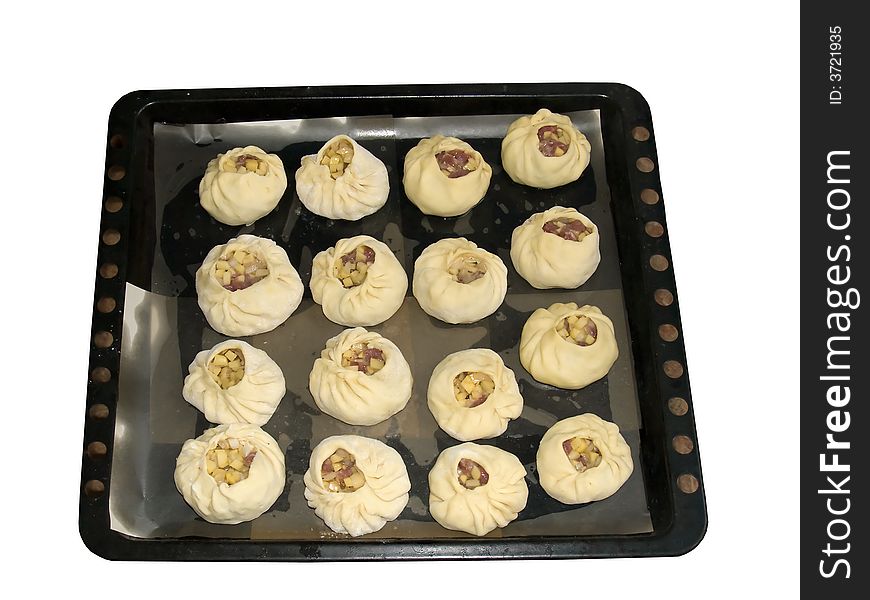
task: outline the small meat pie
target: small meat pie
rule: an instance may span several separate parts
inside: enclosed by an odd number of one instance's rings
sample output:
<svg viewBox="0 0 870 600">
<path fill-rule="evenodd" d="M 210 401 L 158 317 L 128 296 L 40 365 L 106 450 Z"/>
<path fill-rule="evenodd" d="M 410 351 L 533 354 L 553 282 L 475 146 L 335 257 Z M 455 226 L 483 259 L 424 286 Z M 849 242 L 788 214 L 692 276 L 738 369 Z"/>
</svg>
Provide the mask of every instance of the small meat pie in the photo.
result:
<svg viewBox="0 0 870 600">
<path fill-rule="evenodd" d="M 249 225 L 270 212 L 277 206 L 287 187 L 287 179 L 283 164 L 277 155 L 268 153 L 256 146 L 248 146 L 243 148 L 235 148 L 211 160 L 199 185 L 200 203 L 207 212 L 217 220 L 228 225 Z"/>
<path fill-rule="evenodd" d="M 441 428 L 453 438 L 464 441 L 496 437 L 505 432 L 509 420 L 519 418 L 523 408 L 523 400 L 513 371 L 506 366 L 498 354 L 488 349 L 469 349 L 450 354 L 435 367 L 429 382 L 427 396 L 428 407 Z"/>
<path fill-rule="evenodd" d="M 325 316 L 333 322 L 347 326 L 369 326 L 378 324 L 390 318 L 401 306 L 406 294 L 408 283 L 405 271 L 391 250 L 383 243 L 369 236 L 361 235 L 337 241 L 335 246 L 319 253 L 314 258 L 310 285 L 314 301 L 321 305 Z"/>
<path fill-rule="evenodd" d="M 573 289 L 585 283 L 597 269 L 600 261 L 598 227 L 584 215 L 572 208 L 557 206 L 543 212 L 534 214 L 514 230 L 511 237 L 510 257 L 517 271 L 529 284 L 538 289 L 560 288 Z"/>
<path fill-rule="evenodd" d="M 212 329 L 228 336 L 248 336 L 270 331 L 285 321 L 300 304 L 304 287 L 296 270 L 291 264 L 285 250 L 270 240 L 251 235 L 242 235 L 222 245 L 216 246 L 208 253 L 196 274 L 196 287 L 199 305 Z"/>
<path fill-rule="evenodd" d="M 479 536 L 485 535 L 497 527 L 504 527 L 517 518 L 519 512 L 525 508 L 528 497 L 528 488 L 524 478 L 527 473 L 517 457 L 497 447 L 466 443 L 443 450 L 428 475 L 430 491 L 429 502 L 430 513 L 437 522 L 447 529 L 462 531 Z"/>
<path fill-rule="evenodd" d="M 309 376 L 309 389 L 320 410 L 351 425 L 373 425 L 381 422 L 402 410 L 410 399 L 412 390 L 412 377 L 410 367 L 398 347 L 389 340 L 376 333 L 359 328 L 349 329 L 328 340 L 320 358 L 316 360 Z"/>
<path fill-rule="evenodd" d="M 438 135 L 421 140 L 405 157 L 403 183 L 406 195 L 424 214 L 446 217 L 460 216 L 480 202 L 486 193 L 491 179 L 492 169 L 479 152 L 475 151 L 469 144 L 457 138 Z"/>
<path fill-rule="evenodd" d="M 501 154 L 503 167 L 513 181 L 528 186 L 547 189 L 558 187 L 577 180 L 588 165 L 590 160 L 591 145 L 583 134 L 575 128 L 568 116 L 553 113 L 545 108 L 532 115 L 521 117 L 511 124 L 505 137 L 502 142 Z"/>
<path fill-rule="evenodd" d="M 176 461 L 174 477 L 176 487 L 190 506 L 207 522 L 223 524 L 235 524 L 254 519 L 269 509 L 284 489 L 285 481 L 284 455 L 274 439 L 257 426 L 249 424 L 227 424 L 206 430 L 199 438 L 186 440 Z"/>
<path fill-rule="evenodd" d="M 537 381 L 565 389 L 580 389 L 605 376 L 618 357 L 618 351 L 612 321 L 595 306 L 587 305 L 579 307 L 574 303 L 555 303 L 549 307 L 536 309 L 523 326 L 520 343 L 520 357 L 522 365 Z"/>
<path fill-rule="evenodd" d="M 189 367 L 189 374 L 185 379 L 182 393 L 185 400 L 201 411 L 210 422 L 222 424 L 237 423 L 249 423 L 260 426 L 268 422 L 286 392 L 285 380 L 281 369 L 266 353 L 240 340 L 230 340 L 219 343 L 210 349 L 198 353 Z"/>
<path fill-rule="evenodd" d="M 332 219 L 358 220 L 379 210 L 386 202 L 389 192 L 389 184 L 387 170 L 383 162 L 348 136 L 338 135 L 327 142 L 317 154 L 303 157 L 300 168 L 296 172 L 296 191 L 303 205 L 315 214 Z"/>
<path fill-rule="evenodd" d="M 540 443 L 537 455 L 537 469 L 541 485 L 550 496 L 565 504 L 578 504 L 608 498 L 620 488 L 632 473 L 633 465 L 630 448 L 620 433 L 617 425 L 603 420 L 595 414 L 587 413 L 559 421 L 545 433 Z"/>
<path fill-rule="evenodd" d="M 352 435 L 328 437 L 313 449 L 308 468 L 304 476 L 305 497 L 309 505 L 331 530 L 355 537 L 380 530 L 389 521 L 395 520 L 406 506 L 409 499 L 410 482 L 406 468 L 398 452 L 378 440 Z"/>
<path fill-rule="evenodd" d="M 427 314 L 451 324 L 475 322 L 495 312 L 504 300 L 507 287 L 507 270 L 503 262 L 498 256 L 483 249 L 464 238 L 445 238 L 425 248 L 415 263 L 413 279 L 413 293 L 422 308 Z"/>
</svg>

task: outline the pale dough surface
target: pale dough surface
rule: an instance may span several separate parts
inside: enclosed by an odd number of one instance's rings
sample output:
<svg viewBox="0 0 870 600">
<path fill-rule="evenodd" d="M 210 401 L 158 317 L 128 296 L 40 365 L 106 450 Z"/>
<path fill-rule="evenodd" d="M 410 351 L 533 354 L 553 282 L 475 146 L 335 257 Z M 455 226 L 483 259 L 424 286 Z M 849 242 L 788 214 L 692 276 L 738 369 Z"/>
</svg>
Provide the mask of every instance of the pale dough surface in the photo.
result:
<svg viewBox="0 0 870 600">
<path fill-rule="evenodd" d="M 285 483 L 285 471 L 284 454 L 274 439 L 257 426 L 249 424 L 227 424 L 206 430 L 199 438 L 186 440 L 176 461 L 174 477 L 176 487 L 190 506 L 207 522 L 222 524 L 234 524 L 255 519 L 269 509 L 283 491 Z M 257 450 L 247 478 L 233 485 L 223 482 L 218 484 L 206 470 L 206 453 L 217 446 L 219 440 L 233 438 L 250 442 Z"/>
<path fill-rule="evenodd" d="M 427 394 L 427 403 L 440 428 L 452 437 L 461 441 L 466 441 L 496 437 L 504 433 L 510 420 L 518 418 L 523 410 L 523 400 L 513 371 L 506 366 L 500 356 L 490 349 L 469 349 L 450 354 L 435 367 L 429 382 Z M 462 407 L 454 397 L 453 381 L 456 376 L 465 371 L 487 373 L 493 380 L 496 390 L 481 404 L 472 408 Z"/>
<path fill-rule="evenodd" d="M 184 381 L 182 394 L 185 400 L 201 411 L 210 422 L 219 424 L 240 423 L 249 423 L 260 426 L 265 424 L 273 415 L 286 391 L 285 380 L 281 369 L 266 353 L 240 340 L 226 340 L 207 350 L 199 352 L 189 367 L 189 373 Z M 213 356 L 227 349 L 240 349 L 244 359 L 244 375 L 240 382 L 227 389 L 222 389 L 207 370 Z"/>
<path fill-rule="evenodd" d="M 287 179 L 283 163 L 277 155 L 268 153 L 256 146 L 247 146 L 233 149 L 224 154 L 220 154 L 209 162 L 204 175 L 199 184 L 200 203 L 207 212 L 217 220 L 228 225 L 249 225 L 269 213 L 277 206 L 287 187 Z M 251 155 L 268 164 L 268 169 L 265 175 L 250 172 L 246 173 L 237 173 L 234 165 L 236 158 L 242 155 Z"/>
<path fill-rule="evenodd" d="M 583 133 L 576 129 L 569 117 L 552 112 L 547 109 L 541 109 L 533 115 L 520 117 L 510 125 L 501 147 L 502 164 L 506 172 L 515 182 L 532 187 L 547 189 L 558 187 L 577 180 L 588 165 L 590 160 L 591 145 Z M 539 128 L 549 125 L 559 126 L 569 135 L 570 143 L 566 153 L 559 157 L 546 157 L 538 149 L 539 140 L 538 135 Z"/>
<path fill-rule="evenodd" d="M 554 303 L 550 307 L 536 309 L 523 326 L 520 342 L 520 357 L 523 367 L 539 382 L 566 389 L 580 389 L 604 377 L 619 356 L 612 321 L 597 307 L 589 305 L 578 307 L 576 303 Z M 585 315 L 595 323 L 598 331 L 597 341 L 588 346 L 580 346 L 564 339 L 557 333 L 556 326 L 562 319 L 572 315 Z"/>
<path fill-rule="evenodd" d="M 555 206 L 545 211 L 531 215 L 524 223 L 514 229 L 511 238 L 510 256 L 513 264 L 519 274 L 534 287 L 538 289 L 561 288 L 574 289 L 586 282 L 596 270 L 600 262 L 599 240 L 599 228 L 587 217 L 573 208 Z M 567 240 L 555 234 L 546 232 L 542 228 L 546 222 L 560 218 L 578 219 L 594 231 L 579 241 Z"/>
<path fill-rule="evenodd" d="M 316 154 L 303 157 L 300 166 L 295 175 L 297 193 L 304 206 L 315 214 L 332 219 L 358 220 L 379 210 L 386 202 L 389 192 L 389 183 L 387 169 L 383 162 L 347 135 L 338 135 L 328 141 Z M 337 179 L 331 178 L 329 166 L 319 164 L 328 147 L 340 140 L 346 140 L 352 145 L 354 152 L 352 160 Z"/>
<path fill-rule="evenodd" d="M 451 324 L 475 322 L 495 312 L 504 300 L 507 288 L 507 268 L 499 257 L 464 238 L 446 238 L 427 246 L 415 262 L 413 280 L 413 294 L 422 308 L 427 314 Z M 457 282 L 448 271 L 451 264 L 465 256 L 473 257 L 486 266 L 486 272 L 481 278 L 466 284 Z"/>
<path fill-rule="evenodd" d="M 198 303 L 210 326 L 217 331 L 228 336 L 248 336 L 267 332 L 272 330 L 282 323 L 294 312 L 301 302 L 304 286 L 296 270 L 289 261 L 286 251 L 271 240 L 251 235 L 242 235 L 222 245 L 215 246 L 207 255 L 196 273 L 196 287 Z M 267 264 L 269 275 L 246 289 L 231 291 L 224 288 L 213 275 L 215 264 L 225 252 L 232 252 L 238 249 L 253 251 Z"/>
<path fill-rule="evenodd" d="M 577 504 L 604 499 L 615 493 L 631 475 L 633 468 L 630 448 L 621 434 L 616 424 L 606 421 L 591 412 L 559 421 L 548 430 L 541 440 L 537 454 L 537 470 L 541 485 L 550 496 L 566 504 Z M 563 450 L 562 443 L 576 436 L 590 439 L 601 452 L 602 460 L 600 464 L 581 473 L 576 470 Z"/>
<path fill-rule="evenodd" d="M 525 479 L 526 471 L 517 457 L 494 446 L 480 445 L 469 442 L 454 446 L 441 452 L 428 476 L 430 490 L 429 509 L 434 519 L 445 528 L 482 536 L 499 527 L 504 527 L 517 518 L 519 512 L 525 508 L 528 497 L 528 489 Z M 457 470 L 459 461 L 464 458 L 474 460 L 490 474 L 488 483 L 474 489 L 467 489 L 459 482 Z"/>
<path fill-rule="evenodd" d="M 472 146 L 457 138 L 437 135 L 431 138 L 423 138 L 405 157 L 403 183 L 406 195 L 424 214 L 445 217 L 451 217 L 463 214 L 481 201 L 486 193 L 492 176 L 492 168 Z M 478 168 L 461 177 L 451 179 L 442 173 L 436 159 L 438 153 L 450 150 L 462 150 L 476 158 L 479 164 Z"/>
<path fill-rule="evenodd" d="M 366 426 L 380 423 L 403 409 L 411 397 L 413 380 L 410 367 L 399 348 L 388 339 L 374 332 L 369 332 L 361 327 L 346 330 L 326 342 L 326 346 L 314 364 L 309 376 L 309 389 L 318 407 L 321 411 L 349 424 Z M 378 348 L 383 352 L 385 360 L 384 367 L 371 376 L 352 368 L 342 367 L 342 353 L 357 343 L 366 343 L 372 348 Z"/>
<path fill-rule="evenodd" d="M 410 482 L 405 465 L 398 452 L 378 440 L 354 435 L 343 435 L 326 438 L 313 449 L 308 468 L 303 478 L 305 486 L 304 495 L 309 505 L 331 530 L 355 537 L 380 530 L 389 521 L 396 520 L 409 501 Z M 356 465 L 366 478 L 364 486 L 351 493 L 332 492 L 324 485 L 321 474 L 321 464 L 340 448 L 349 452 L 356 458 Z"/>
<path fill-rule="evenodd" d="M 387 320 L 400 308 L 404 300 L 408 285 L 407 275 L 396 257 L 386 244 L 369 236 L 360 235 L 339 240 L 334 247 L 320 252 L 314 258 L 310 285 L 314 301 L 321 305 L 325 316 L 331 321 L 346 326 L 373 326 Z M 358 286 L 345 288 L 335 274 L 336 260 L 361 245 L 367 245 L 375 251 L 375 260 L 368 268 L 366 279 Z"/>
</svg>

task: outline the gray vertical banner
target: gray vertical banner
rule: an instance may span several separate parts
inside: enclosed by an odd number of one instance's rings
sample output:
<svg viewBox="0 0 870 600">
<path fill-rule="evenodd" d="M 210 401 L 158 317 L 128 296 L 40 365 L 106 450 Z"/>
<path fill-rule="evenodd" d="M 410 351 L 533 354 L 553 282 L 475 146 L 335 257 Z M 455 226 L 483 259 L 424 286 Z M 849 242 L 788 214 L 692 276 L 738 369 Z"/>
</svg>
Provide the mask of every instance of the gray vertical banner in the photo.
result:
<svg viewBox="0 0 870 600">
<path fill-rule="evenodd" d="M 867 181 L 870 177 L 866 136 L 870 132 L 867 45 L 870 27 L 860 3 L 816 2 L 802 5 L 801 44 L 801 297 L 801 456 L 801 588 L 808 595 L 820 592 L 837 599 L 868 597 L 868 483 L 868 406 L 870 373 L 868 355 L 868 281 L 870 211 Z"/>
</svg>

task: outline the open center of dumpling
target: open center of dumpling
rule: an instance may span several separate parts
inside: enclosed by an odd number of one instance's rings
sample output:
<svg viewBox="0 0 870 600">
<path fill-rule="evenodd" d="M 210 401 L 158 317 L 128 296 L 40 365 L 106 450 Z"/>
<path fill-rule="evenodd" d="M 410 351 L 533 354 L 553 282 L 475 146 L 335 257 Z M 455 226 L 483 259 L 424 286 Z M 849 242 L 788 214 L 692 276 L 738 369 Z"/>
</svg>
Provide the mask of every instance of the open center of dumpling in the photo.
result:
<svg viewBox="0 0 870 600">
<path fill-rule="evenodd" d="M 329 491 L 347 493 L 356 491 L 365 485 L 366 481 L 365 476 L 356 465 L 355 457 L 345 449 L 339 448 L 327 459 L 322 463 L 321 473 L 324 484 Z"/>
<path fill-rule="evenodd" d="M 214 276 L 223 287 L 232 292 L 245 289 L 255 284 L 269 275 L 269 270 L 265 261 L 253 252 L 241 249 L 236 249 L 221 256 L 215 264 Z"/>
<path fill-rule="evenodd" d="M 493 379 L 488 374 L 481 372 L 469 372 L 465 371 L 457 375 L 453 380 L 454 394 L 456 401 L 462 406 L 468 408 L 472 408 L 483 404 L 494 391 L 495 387 Z"/>
<path fill-rule="evenodd" d="M 477 257 L 470 254 L 466 254 L 458 257 L 448 266 L 448 272 L 457 283 L 467 284 L 483 277 L 487 273 L 486 264 Z"/>
<path fill-rule="evenodd" d="M 479 161 L 474 155 L 461 149 L 454 149 L 438 152 L 435 156 L 436 161 L 442 174 L 452 179 L 462 177 L 476 170 L 479 166 Z"/>
<path fill-rule="evenodd" d="M 562 442 L 563 450 L 574 467 L 579 472 L 583 472 L 587 470 L 598 466 L 602 460 L 602 454 L 591 439 L 579 436 L 575 436 Z"/>
<path fill-rule="evenodd" d="M 242 379 L 245 373 L 245 365 L 244 356 L 240 348 L 229 348 L 216 353 L 209 362 L 208 370 L 214 380 L 225 390 L 237 385 Z"/>
<path fill-rule="evenodd" d="M 232 485 L 244 480 L 248 477 L 251 466 L 257 453 L 256 447 L 248 441 L 234 438 L 225 438 L 218 441 L 217 446 L 206 453 L 206 463 L 207 471 L 217 483 L 225 483 Z"/>
<path fill-rule="evenodd" d="M 364 342 L 355 343 L 342 353 L 341 363 L 342 367 L 355 369 L 368 375 L 373 375 L 382 369 L 385 365 L 385 357 L 383 351 Z"/>
<path fill-rule="evenodd" d="M 457 467 L 457 473 L 460 484 L 469 489 L 475 489 L 488 483 L 489 475 L 485 469 L 478 463 L 468 458 L 461 458 Z"/>
<path fill-rule="evenodd" d="M 539 140 L 538 149 L 545 157 L 558 157 L 562 156 L 567 152 L 570 145 L 570 137 L 564 129 L 557 125 L 547 125 L 539 128 L 537 134 Z"/>
<path fill-rule="evenodd" d="M 325 151 L 319 163 L 328 167 L 330 171 L 330 175 L 333 179 L 337 179 L 343 175 L 345 170 L 352 160 L 354 155 L 353 145 L 347 139 L 340 139 L 328 146 Z"/>
<path fill-rule="evenodd" d="M 593 232 L 592 227 L 586 225 L 581 220 L 565 217 L 550 220 L 544 223 L 542 228 L 545 232 L 556 235 L 568 241 L 580 241 Z"/>
<path fill-rule="evenodd" d="M 557 322 L 556 331 L 565 341 L 581 346 L 590 346 L 596 342 L 598 333 L 597 327 L 595 323 L 592 319 L 585 315 L 571 315 Z"/>
<path fill-rule="evenodd" d="M 256 156 L 249 154 L 241 154 L 224 162 L 223 166 L 223 170 L 229 172 L 233 172 L 241 174 L 250 173 L 254 173 L 261 176 L 265 176 L 268 172 L 269 166 L 267 162 Z"/>
<path fill-rule="evenodd" d="M 375 262 L 376 255 L 374 250 L 366 245 L 360 245 L 350 252 L 340 257 L 336 264 L 335 271 L 335 275 L 342 283 L 345 288 L 351 288 L 362 284 L 366 279 L 369 267 Z"/>
</svg>

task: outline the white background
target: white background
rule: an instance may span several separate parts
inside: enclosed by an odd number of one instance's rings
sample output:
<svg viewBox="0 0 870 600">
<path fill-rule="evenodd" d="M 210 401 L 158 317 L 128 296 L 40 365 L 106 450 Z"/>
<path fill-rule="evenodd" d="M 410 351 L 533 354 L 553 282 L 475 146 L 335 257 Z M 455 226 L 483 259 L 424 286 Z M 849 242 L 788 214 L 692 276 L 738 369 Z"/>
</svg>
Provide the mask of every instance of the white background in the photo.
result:
<svg viewBox="0 0 870 600">
<path fill-rule="evenodd" d="M 112 3 L 101 9 L 82 2 L 5 4 L 0 31 L 3 60 L 2 128 L 3 292 L 3 401 L 7 450 L 2 498 L 5 591 L 20 583 L 31 591 L 132 598 L 243 593 L 247 598 L 294 597 L 340 589 L 361 598 L 447 594 L 589 598 L 612 593 L 617 597 L 669 598 L 683 594 L 717 597 L 736 592 L 791 598 L 797 591 L 798 517 L 798 350 L 799 128 L 798 9 L 796 3 L 730 2 L 724 4 L 635 2 L 528 2 L 518 10 L 493 3 L 404 2 L 391 7 L 336 2 L 203 2 L 193 7 L 181 2 Z M 697 549 L 682 558 L 575 561 L 336 564 L 191 564 L 109 563 L 90 554 L 78 538 L 77 518 L 88 345 L 108 114 L 116 98 L 133 89 L 300 85 L 611 80 L 638 88 L 652 108 L 674 265 L 678 282 L 709 513 L 708 535 Z"/>
</svg>

